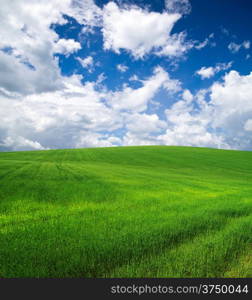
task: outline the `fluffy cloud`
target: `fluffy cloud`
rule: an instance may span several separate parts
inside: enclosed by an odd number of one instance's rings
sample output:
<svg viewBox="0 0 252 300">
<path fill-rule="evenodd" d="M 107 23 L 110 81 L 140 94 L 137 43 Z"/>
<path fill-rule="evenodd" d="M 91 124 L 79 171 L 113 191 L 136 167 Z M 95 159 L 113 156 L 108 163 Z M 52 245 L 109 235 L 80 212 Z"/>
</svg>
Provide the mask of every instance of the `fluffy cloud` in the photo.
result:
<svg viewBox="0 0 252 300">
<path fill-rule="evenodd" d="M 139 81 L 143 86 L 135 89 L 127 85 L 115 92 L 108 91 L 103 86 L 104 74 L 99 76 L 97 82 L 87 82 L 83 85 L 80 76 L 62 77 L 55 53 L 60 53 L 67 56 L 80 49 L 80 43 L 71 39 L 60 39 L 51 26 L 56 23 L 65 24 L 64 13 L 74 17 L 82 24 L 90 26 L 100 26 L 100 10 L 94 5 L 93 1 L 51 1 L 45 4 L 34 0 L 23 2 L 13 0 L 10 4 L 7 0 L 2 3 L 0 21 L 2 26 L 0 43 L 0 79 L 0 145 L 1 149 L 10 150 L 38 149 L 95 146 L 109 146 L 122 143 L 121 139 L 113 135 L 112 131 L 122 128 L 126 128 L 133 133 L 137 131 L 132 129 L 133 124 L 139 127 L 138 132 L 140 132 L 140 123 L 136 120 L 137 113 L 144 111 L 158 90 L 162 88 L 170 92 L 177 92 L 180 88 L 180 82 L 170 79 L 169 75 L 161 67 L 156 68 L 153 75 L 146 79 Z M 157 132 L 159 128 L 163 128 L 164 124 L 156 115 L 138 115 L 147 125 L 149 131 Z M 77 58 L 83 67 L 91 68 L 94 60 L 90 56 L 83 59 Z M 167 30 L 170 31 L 173 25 L 169 14 Z M 143 16 L 150 13 L 135 9 L 133 10 Z M 158 15 L 154 14 L 154 24 Z M 174 20 L 178 18 L 173 15 Z M 129 113 L 134 113 L 131 117 Z M 124 114 L 125 109 L 128 113 Z"/>
<path fill-rule="evenodd" d="M 208 130 L 211 123 L 211 115 L 208 117 L 204 110 L 197 112 L 196 107 L 196 102 L 193 102 L 193 97 L 188 92 L 188 95 L 183 94 L 183 99 L 175 103 L 171 108 L 166 110 L 165 112 L 167 119 L 168 127 L 165 134 L 160 135 L 156 138 L 161 144 L 172 145 L 180 145 L 209 147 L 226 148 L 230 147 L 224 142 L 222 137 Z"/>
<path fill-rule="evenodd" d="M 204 79 L 212 77 L 217 73 L 221 71 L 227 70 L 232 67 L 232 62 L 228 62 L 230 63 L 219 63 L 214 67 L 203 67 L 199 70 L 195 73 L 201 77 L 201 79 Z"/>
<path fill-rule="evenodd" d="M 241 75 L 235 71 L 231 71 L 224 77 L 224 81 L 215 83 L 212 87 L 210 97 L 211 98 L 210 105 L 213 117 L 212 125 L 214 129 L 221 129 L 227 142 L 231 147 L 243 149 L 251 149 L 252 143 L 251 135 L 248 129 L 250 128 L 250 119 L 252 119 L 252 105 L 251 101 L 252 95 L 252 72 L 248 75 Z"/>
<path fill-rule="evenodd" d="M 77 59 L 79 61 L 83 68 L 86 68 L 93 65 L 94 61 L 93 63 L 93 57 L 89 56 L 87 57 L 83 59 L 82 60 L 79 56 Z"/>
<path fill-rule="evenodd" d="M 80 43 L 75 41 L 76 40 L 70 39 L 59 39 L 54 45 L 54 51 L 55 53 L 59 53 L 63 54 L 67 56 L 72 53 L 77 51 L 81 49 L 81 47 Z"/>
<path fill-rule="evenodd" d="M 57 60 L 53 55 L 58 38 L 57 34 L 50 28 L 51 24 L 56 23 L 63 24 L 65 21 L 62 16 L 61 11 L 65 11 L 70 5 L 70 1 L 65 0 L 59 1 L 40 2 L 35 0 L 21 1 L 16 0 L 8 1 L 1 1 L 0 20 L 0 25 L 1 29 L 0 34 L 0 61 L 0 69 L 4 76 L 1 76 L 0 85 L 5 89 L 11 92 L 27 94 L 58 89 L 62 87 L 60 73 Z"/>
<path fill-rule="evenodd" d="M 102 134 L 87 132 L 84 131 L 80 133 L 80 136 L 76 144 L 76 148 L 93 147 L 109 147 L 116 146 L 119 144 L 121 144 L 121 140 L 118 138 L 111 136 L 110 137 L 101 135 Z"/>
<path fill-rule="evenodd" d="M 118 53 L 123 49 L 129 52 L 136 58 L 142 58 L 151 51 L 159 55 L 174 56 L 179 56 L 187 50 L 187 46 L 184 42 L 185 35 L 183 33 L 171 35 L 171 31 L 174 25 L 181 17 L 181 15 L 177 13 L 169 13 L 165 12 L 161 13 L 147 11 L 135 6 L 120 8 L 114 2 L 110 2 L 103 8 L 103 23 L 104 49 L 108 50 L 112 50 Z"/>
<path fill-rule="evenodd" d="M 36 60 L 42 60 L 37 63 L 34 58 L 33 60 L 30 60 L 30 64 L 35 67 L 31 68 L 28 64 L 23 63 L 19 58 L 4 52 L 0 52 L 0 84 L 2 91 L 5 95 L 9 94 L 9 95 L 17 93 L 23 94 L 38 93 L 45 91 L 50 91 L 62 88 L 63 84 L 58 67 L 57 59 L 50 59 L 49 57 L 45 57 L 44 64 L 42 62 L 43 55 L 40 57 L 36 57 Z"/>
<path fill-rule="evenodd" d="M 158 144 L 162 145 L 199 146 L 206 147 L 229 148 L 229 145 L 224 140 L 222 136 L 210 131 L 211 126 L 212 116 L 208 114 L 208 104 L 200 97 L 196 96 L 194 97 L 189 90 L 185 90 L 181 95 L 181 99 L 173 104 L 170 108 L 165 110 L 166 120 L 160 120 L 157 115 L 138 115 L 139 122 L 134 122 L 130 127 L 128 124 L 128 130 L 123 139 L 123 145 L 154 145 Z M 201 98 L 205 105 L 197 103 L 197 98 Z M 196 107 L 197 105 L 202 107 L 197 111 Z"/>
<path fill-rule="evenodd" d="M 112 93 L 109 98 L 109 102 L 113 109 L 121 111 L 126 110 L 136 112 L 141 112 L 147 109 L 148 104 L 155 95 L 161 87 L 172 93 L 177 93 L 180 89 L 180 81 L 176 80 L 170 78 L 168 73 L 164 69 L 160 67 L 156 67 L 153 76 L 145 80 L 142 80 L 142 87 L 134 89 L 126 85 L 122 90 Z"/>
<path fill-rule="evenodd" d="M 65 14 L 74 18 L 88 30 L 93 26 L 99 26 L 103 29 L 104 47 L 119 53 L 123 48 L 137 58 L 142 58 L 149 53 L 166 56 L 180 56 L 191 47 L 202 49 L 209 41 L 196 44 L 185 44 L 185 33 L 170 34 L 175 24 L 190 9 L 189 1 L 181 0 L 166 1 L 166 11 L 162 13 L 152 12 L 132 6 L 119 7 L 113 2 L 108 3 L 103 10 L 90 0 L 57 0 L 44 2 L 33 0 L 21 1 L 15 0 L 11 1 L 3 0 L 1 4 L 0 19 L 0 150 L 21 150 L 57 148 L 89 147 L 123 145 L 150 145 L 154 144 L 202 146 L 226 148 L 252 149 L 251 133 L 252 129 L 252 74 L 242 75 L 235 71 L 231 71 L 221 80 L 214 83 L 208 90 L 201 90 L 194 95 L 188 90 L 183 90 L 179 80 L 172 79 L 167 71 L 160 67 L 155 68 L 152 75 L 143 79 L 135 75 L 130 77 L 130 83 L 122 85 L 119 89 L 111 91 L 103 85 L 105 74 L 100 74 L 96 82 L 82 82 L 82 77 L 75 75 L 68 77 L 62 76 L 55 53 L 60 53 L 67 56 L 80 50 L 80 43 L 72 39 L 61 39 L 53 29 L 53 24 L 63 24 L 67 22 L 64 18 Z M 160 116 L 152 110 L 156 95 L 162 89 L 162 97 L 169 97 L 164 116 Z M 231 67 L 231 63 L 201 68 L 197 73 L 203 78 L 208 78 L 221 71 Z M 91 71 L 94 64 L 92 55 L 83 59 L 77 58 L 83 67 Z M 240 45 L 236 44 L 229 47 L 232 52 L 250 48 L 250 41 L 245 41 Z M 117 65 L 118 70 L 122 72 L 126 70 L 125 65 Z"/>
<path fill-rule="evenodd" d="M 70 4 L 66 10 L 66 14 L 67 14 L 73 17 L 81 24 L 86 25 L 85 30 L 89 31 L 90 30 L 92 31 L 91 27 L 97 26 L 101 26 L 102 24 L 102 9 L 101 9 L 97 6 L 93 0 L 69 0 Z"/>
<path fill-rule="evenodd" d="M 80 78 L 76 77 L 68 79 L 65 83 L 65 88 L 58 91 L 28 95 L 24 97 L 15 99 L 2 98 L 0 102 L 0 117 L 1 121 L 0 128 L 0 136 L 2 141 L 1 146 L 6 146 L 8 150 L 12 145 L 15 150 L 18 146 L 17 143 L 23 146 L 26 145 L 28 150 L 32 145 L 26 141 L 34 141 L 34 149 L 51 148 L 75 147 L 84 143 L 83 135 L 90 136 L 93 134 L 98 137 L 98 131 L 112 131 L 122 126 L 121 117 L 115 112 L 100 101 L 106 96 L 102 91 L 97 91 L 96 83 L 87 82 L 84 86 L 80 82 Z"/>
<path fill-rule="evenodd" d="M 1 142 L 0 143 L 0 149 L 5 150 L 19 151 L 22 150 L 44 150 L 47 149 L 40 145 L 41 144 L 36 141 L 32 141 L 21 136 L 17 136 L 13 137 L 8 136 Z"/>
<path fill-rule="evenodd" d="M 104 88 L 100 82 L 87 82 L 83 85 L 81 81 L 81 76 L 73 76 L 69 78 L 65 78 L 64 87 L 60 90 L 22 96 L 0 98 L 0 132 L 1 148 L 6 150 L 13 149 L 17 150 L 30 149 L 63 148 L 94 146 L 110 146 L 124 144 L 129 144 L 135 140 L 144 138 L 149 143 L 155 143 L 155 135 L 163 131 L 166 127 L 166 122 L 154 114 L 140 113 L 145 111 L 155 95 L 161 88 L 173 94 L 181 90 L 180 82 L 170 78 L 168 73 L 162 67 L 157 67 L 149 78 L 142 80 L 138 79 L 142 86 L 136 89 L 125 85 L 120 91 L 113 92 Z M 122 128 L 126 129 L 127 133 L 123 140 L 113 135 L 113 131 Z M 185 98 L 191 98 L 190 94 L 185 93 Z"/>
<path fill-rule="evenodd" d="M 196 71 L 196 74 L 200 76 L 201 76 L 202 79 L 209 78 L 213 76 L 214 76 L 215 73 L 215 69 L 212 67 L 202 67 L 200 70 Z"/>
<path fill-rule="evenodd" d="M 145 135 L 147 134 L 147 136 L 152 133 L 154 133 L 158 132 L 167 127 L 167 125 L 165 121 L 160 120 L 158 116 L 155 114 L 132 114 L 127 117 L 126 127 L 130 133 Z"/>
<path fill-rule="evenodd" d="M 78 51 L 81 47 L 80 43 L 72 39 L 60 39 L 54 30 L 52 25 L 57 24 L 64 24 L 67 22 L 63 16 L 68 15 L 77 19 L 79 23 L 89 26 L 101 25 L 101 10 L 96 6 L 92 0 L 63 0 L 45 1 L 29 0 L 25 1 L 13 0 L 14 1 L 1 0 L 0 21 L 0 86 L 5 95 L 9 93 L 18 93 L 23 94 L 38 93 L 50 91 L 55 91 L 64 88 L 64 79 L 61 75 L 57 57 L 53 54 L 60 53 L 67 56 L 72 53 Z"/>
<path fill-rule="evenodd" d="M 215 83 L 207 90 L 201 90 L 193 97 L 189 97 L 184 95 L 182 100 L 178 101 L 169 109 L 165 111 L 167 117 L 168 127 L 165 134 L 161 134 L 157 138 L 158 143 L 177 145 L 204 146 L 210 147 L 241 149 L 252 149 L 252 139 L 251 135 L 252 125 L 252 104 L 251 100 L 252 96 L 252 72 L 248 75 L 241 75 L 235 71 L 231 71 L 220 81 Z"/>
</svg>

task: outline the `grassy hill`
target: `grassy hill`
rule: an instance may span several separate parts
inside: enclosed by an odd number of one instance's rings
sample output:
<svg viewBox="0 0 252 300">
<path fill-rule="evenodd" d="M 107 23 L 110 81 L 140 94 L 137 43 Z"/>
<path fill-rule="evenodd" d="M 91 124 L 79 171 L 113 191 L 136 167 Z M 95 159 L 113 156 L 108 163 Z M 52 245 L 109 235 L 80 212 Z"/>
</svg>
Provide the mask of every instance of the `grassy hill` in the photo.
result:
<svg viewBox="0 0 252 300">
<path fill-rule="evenodd" d="M 252 277 L 252 152 L 233 151 L 185 147 L 145 146 L 147 147 L 129 147 L 19 152 L 0 153 L 0 277 Z"/>
</svg>

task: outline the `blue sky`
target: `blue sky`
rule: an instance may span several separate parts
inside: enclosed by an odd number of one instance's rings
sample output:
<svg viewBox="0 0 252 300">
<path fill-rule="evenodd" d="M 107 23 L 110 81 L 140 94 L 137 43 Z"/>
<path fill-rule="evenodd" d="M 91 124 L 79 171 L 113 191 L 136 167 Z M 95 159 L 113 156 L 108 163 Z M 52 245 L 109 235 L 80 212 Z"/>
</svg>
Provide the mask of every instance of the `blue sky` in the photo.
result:
<svg viewBox="0 0 252 300">
<path fill-rule="evenodd" d="M 0 12 L 0 151 L 139 145 L 180 145 L 248 150 L 252 149 L 252 129 L 251 16 L 252 4 L 250 0 L 213 0 L 209 1 L 191 0 L 137 0 L 126 1 L 61 0 L 43 1 L 33 0 L 21 1 L 15 0 L 11 1 L 4 0 Z"/>
</svg>

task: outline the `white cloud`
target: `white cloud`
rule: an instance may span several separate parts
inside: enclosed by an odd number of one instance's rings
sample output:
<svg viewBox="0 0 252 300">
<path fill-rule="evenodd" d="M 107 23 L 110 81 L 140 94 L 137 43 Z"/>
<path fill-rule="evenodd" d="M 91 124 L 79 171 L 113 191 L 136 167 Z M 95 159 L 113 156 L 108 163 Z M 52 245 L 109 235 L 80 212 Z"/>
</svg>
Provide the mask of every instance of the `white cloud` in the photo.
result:
<svg viewBox="0 0 252 300">
<path fill-rule="evenodd" d="M 171 35 L 164 45 L 158 50 L 156 51 L 156 55 L 161 56 L 172 56 L 177 57 L 182 56 L 185 52 L 193 47 L 193 43 L 187 42 L 185 42 L 186 34 L 183 32 L 180 33 Z"/>
<path fill-rule="evenodd" d="M 171 13 L 176 13 L 185 14 L 190 13 L 191 9 L 190 1 L 188 0 L 165 0 L 165 6 L 167 11 Z"/>
<path fill-rule="evenodd" d="M 250 44 L 251 46 L 250 41 L 244 41 L 243 44 L 242 44 L 245 49 L 250 49 Z"/>
<path fill-rule="evenodd" d="M 166 128 L 166 122 L 159 119 L 156 114 L 139 113 L 146 110 L 148 105 L 161 87 L 168 92 L 173 93 L 180 91 L 180 82 L 169 77 L 168 73 L 164 71 L 161 67 L 157 67 L 154 71 L 153 75 L 144 80 L 137 79 L 142 83 L 142 87 L 134 89 L 128 86 L 124 86 L 121 91 L 112 92 L 104 88 L 99 80 L 96 82 L 87 82 L 83 86 L 80 81 L 82 76 L 73 76 L 65 79 L 63 88 L 57 91 L 45 92 L 38 94 L 32 94 L 24 96 L 16 96 L 13 98 L 0 98 L 0 140 L 2 141 L 0 146 L 2 150 L 17 149 L 33 149 L 83 147 L 110 146 L 130 143 L 129 139 L 139 140 L 145 137 L 146 142 L 153 144 L 156 138 L 152 134 L 157 134 Z M 125 128 L 128 132 L 127 137 L 122 140 L 118 137 L 113 135 L 112 132 L 120 128 Z M 188 93 L 187 97 L 191 97 Z"/>
<path fill-rule="evenodd" d="M 170 92 L 174 93 L 180 91 L 180 83 L 178 80 L 170 79 L 169 75 L 164 69 L 160 67 L 156 67 L 153 76 L 145 80 L 142 80 L 142 87 L 134 89 L 126 85 L 121 91 L 117 91 L 111 94 L 109 101 L 110 105 L 116 110 L 130 110 L 134 112 L 140 112 L 145 111 L 149 102 L 155 95 L 159 90 L 161 88 L 163 88 Z"/>
<path fill-rule="evenodd" d="M 242 46 L 233 42 L 228 45 L 228 48 L 231 52 L 235 53 L 239 51 L 241 47 Z"/>
<path fill-rule="evenodd" d="M 107 77 L 103 74 L 105 73 L 102 73 L 98 75 L 96 82 L 98 85 L 100 84 L 105 80 L 106 80 Z"/>
<path fill-rule="evenodd" d="M 136 58 L 142 58 L 147 54 L 151 52 L 161 55 L 170 56 L 179 56 L 187 50 L 187 46 L 184 42 L 185 35 L 183 33 L 171 35 L 171 31 L 175 23 L 181 18 L 181 14 L 175 13 L 171 14 L 166 12 L 161 13 L 153 12 L 149 12 L 138 7 L 134 6 L 119 8 L 115 2 L 110 2 L 103 8 L 103 25 L 104 49 L 108 50 L 112 50 L 118 53 L 123 49 L 129 52 Z"/>
<path fill-rule="evenodd" d="M 149 78 L 142 79 L 134 75 L 129 79 L 137 81 L 142 86 L 135 88 L 126 84 L 116 91 L 110 91 L 102 83 L 105 78 L 103 73 L 99 75 L 96 82 L 81 83 L 81 76 L 62 77 L 55 53 L 62 53 L 66 56 L 79 50 L 80 46 L 79 41 L 61 39 L 53 29 L 53 24 L 63 24 L 67 21 L 63 18 L 64 14 L 74 17 L 89 30 L 92 26 L 102 27 L 103 22 L 104 47 L 119 53 L 123 49 L 140 59 L 149 53 L 174 57 L 182 55 L 191 47 L 202 49 L 206 45 L 206 41 L 197 44 L 193 42 L 185 43 L 185 33 L 170 34 L 174 25 L 187 10 L 182 9 L 184 5 L 188 5 L 188 1 L 171 1 L 166 3 L 166 12 L 160 13 L 152 12 L 132 6 L 119 8 L 115 3 L 108 3 L 104 8 L 104 12 L 90 0 L 57 0 L 44 2 L 32 0 L 22 1 L 15 0 L 11 1 L 3 0 L 1 4 L 0 19 L 0 150 L 23 150 L 57 148 L 90 147 L 121 145 L 147 145 L 158 144 L 204 146 L 225 148 L 252 149 L 251 133 L 252 129 L 252 74 L 242 75 L 235 71 L 231 71 L 221 80 L 214 83 L 208 90 L 200 90 L 195 96 L 188 90 L 182 90 L 180 81 L 171 78 L 163 68 L 157 67 Z M 169 107 L 165 112 L 166 118 L 161 120 L 157 113 L 150 112 L 160 88 L 167 92 L 173 104 L 165 103 Z M 217 65 L 201 70 L 201 77 L 208 77 L 231 67 L 230 63 Z M 90 56 L 83 59 L 78 58 L 79 62 L 90 70 L 94 66 L 93 58 Z M 230 50 L 250 49 L 250 41 L 244 41 L 241 45 L 237 44 L 230 46 Z M 117 129 L 123 129 L 124 137 L 116 136 Z"/>
<path fill-rule="evenodd" d="M 36 141 L 32 141 L 28 139 L 24 138 L 20 136 L 11 137 L 7 136 L 3 141 L 4 142 L 0 142 L 0 150 L 1 148 L 3 149 L 15 151 L 24 150 L 44 150 L 47 149 L 40 145 L 41 144 Z"/>
<path fill-rule="evenodd" d="M 212 120 L 212 127 L 216 130 L 221 130 L 221 133 L 226 141 L 232 148 L 243 149 L 252 149 L 252 141 L 250 133 L 248 130 L 250 122 L 248 120 L 252 119 L 252 104 L 251 100 L 252 96 L 252 72 L 248 75 L 241 75 L 235 71 L 230 71 L 224 78 L 223 82 L 216 82 L 210 89 L 210 100 L 208 111 L 209 113 L 211 110 Z"/>
<path fill-rule="evenodd" d="M 37 57 L 30 61 L 35 68 L 35 70 L 30 68 L 14 56 L 0 51 L 0 84 L 1 88 L 11 93 L 21 94 L 38 93 L 45 91 L 49 91 L 58 89 L 62 88 L 63 84 L 58 67 L 57 59 L 53 59 L 46 57 L 43 65 L 42 61 L 43 57 Z M 37 60 L 42 60 L 38 62 Z"/>
<path fill-rule="evenodd" d="M 83 134 L 96 137 L 99 131 L 112 131 L 122 126 L 121 116 L 116 113 L 100 101 L 106 95 L 101 92 L 96 91 L 94 83 L 87 83 L 83 86 L 74 82 L 69 81 L 65 89 L 60 91 L 37 94 L 27 96 L 21 99 L 5 99 L 0 102 L 0 114 L 1 122 L 0 126 L 1 140 L 4 140 L 9 137 L 14 140 L 19 137 L 25 140 L 35 141 L 45 148 L 62 148 L 67 147 L 71 148 L 80 145 L 80 138 L 83 144 Z M 11 145 L 5 143 L 6 147 Z M 27 144 L 26 142 L 27 149 L 30 149 Z"/>
<path fill-rule="evenodd" d="M 205 40 L 201 42 L 199 41 L 195 41 L 194 44 L 194 48 L 197 48 L 195 49 L 200 50 L 204 48 L 208 45 L 212 46 L 212 47 L 216 46 L 216 43 L 211 40 L 214 38 L 214 33 L 211 33 Z"/>
<path fill-rule="evenodd" d="M 166 110 L 168 126 L 166 133 L 158 136 L 156 141 L 167 144 L 176 145 L 204 146 L 209 147 L 241 149 L 247 150 L 252 148 L 252 139 L 251 135 L 252 125 L 252 73 L 248 75 L 241 75 L 235 71 L 230 71 L 223 79 L 222 81 L 216 82 L 207 90 L 203 90 L 194 96 L 195 102 L 191 97 L 190 101 L 184 100 L 177 101 L 171 108 Z"/>
<path fill-rule="evenodd" d="M 55 50 L 68 52 L 74 50 L 80 46 L 77 42 L 62 40 L 58 41 L 58 36 L 50 26 L 55 23 L 62 24 L 66 22 L 62 17 L 63 13 L 69 9 L 71 0 L 59 0 L 43 2 L 33 0 L 21 1 L 15 0 L 11 1 L 1 0 L 0 21 L 0 50 L 0 63 L 1 67 L 0 86 L 10 92 L 26 94 L 44 91 L 50 91 L 62 88 L 63 83 L 61 77 L 57 59 L 53 55 Z M 10 49 L 6 52 L 2 49 Z"/>
<path fill-rule="evenodd" d="M 165 112 L 167 119 L 168 124 L 167 129 L 165 133 L 157 136 L 157 140 L 159 144 L 174 145 L 178 145 L 210 147 L 225 148 L 229 148 L 229 145 L 225 143 L 222 137 L 213 132 L 209 132 L 209 127 L 211 123 L 211 115 L 205 114 L 205 107 L 202 105 L 201 110 L 197 111 L 196 106 L 196 102 L 193 101 L 193 97 L 190 91 L 188 91 L 183 93 L 183 99 L 178 101 L 173 104 L 171 108 L 166 110 Z"/>
<path fill-rule="evenodd" d="M 139 81 L 139 79 L 137 75 L 136 74 L 132 75 L 129 79 L 129 81 Z"/>
<path fill-rule="evenodd" d="M 93 57 L 89 56 L 85 58 L 83 59 L 82 60 L 79 56 L 77 59 L 80 63 L 82 66 L 82 67 L 86 68 L 93 65 L 94 61 L 93 63 Z"/>
<path fill-rule="evenodd" d="M 204 48 L 208 45 L 209 41 L 208 37 L 207 39 L 203 40 L 205 41 L 199 42 L 195 45 L 196 50 L 197 49 L 200 50 Z"/>
<path fill-rule="evenodd" d="M 200 77 L 201 76 L 202 79 L 209 78 L 213 76 L 214 76 L 215 72 L 214 68 L 212 67 L 202 67 L 200 70 L 196 71 L 196 75 L 197 73 Z"/>
<path fill-rule="evenodd" d="M 93 0 L 70 0 L 70 4 L 67 10 L 67 14 L 74 17 L 78 22 L 79 23 L 87 26 L 86 30 L 92 32 L 92 27 L 97 26 L 101 26 L 102 24 L 102 9 L 101 9 L 97 6 Z"/>
<path fill-rule="evenodd" d="M 232 42 L 228 45 L 228 49 L 233 53 L 237 53 L 241 48 L 248 49 L 250 48 L 250 41 L 244 41 L 244 42 L 240 44 L 235 44 L 237 43 Z"/>
<path fill-rule="evenodd" d="M 136 114 L 128 115 L 127 118 L 126 127 L 130 133 L 138 134 L 142 136 L 145 135 L 149 136 L 149 134 L 158 132 L 167 127 L 167 126 L 166 122 L 159 119 L 158 115 L 154 114 L 147 114 L 143 113 L 145 114 Z"/>
<path fill-rule="evenodd" d="M 245 123 L 244 126 L 244 130 L 247 131 L 252 131 L 252 119 L 248 119 Z"/>
<path fill-rule="evenodd" d="M 81 47 L 80 43 L 75 41 L 76 40 L 70 39 L 59 39 L 54 45 L 54 51 L 55 53 L 59 53 L 63 54 L 67 56 L 72 53 L 75 52 L 76 52 L 81 49 Z"/>
<path fill-rule="evenodd" d="M 155 145 L 159 144 L 159 143 L 156 136 L 149 135 L 145 135 L 143 136 L 139 134 L 135 134 L 130 132 L 127 132 L 124 136 L 122 141 L 122 145 L 127 146 L 133 146 L 150 145 Z"/>
<path fill-rule="evenodd" d="M 42 90 L 50 90 L 60 88 L 60 73 L 58 69 L 57 61 L 53 56 L 54 41 L 58 39 L 56 33 L 50 29 L 51 22 L 57 22 L 62 23 L 63 19 L 58 9 L 55 9 L 55 3 L 49 2 L 44 5 L 36 1 L 20 1 L 14 0 L 12 1 L 1 1 L 0 20 L 0 49 L 10 49 L 10 51 L 0 51 L 0 62 L 1 68 L 0 85 L 11 92 L 23 93 L 38 92 Z M 26 64 L 23 63 L 24 60 L 34 67 L 34 69 L 29 68 Z M 58 3 L 58 7 L 63 8 L 65 2 L 63 0 L 62 3 Z"/>
<path fill-rule="evenodd" d="M 99 10 L 92 1 L 87 0 L 83 1 L 57 0 L 44 2 L 32 0 L 22 1 L 14 0 L 10 2 L 6 0 L 1 2 L 0 19 L 0 50 L 0 94 L 0 149 L 5 150 L 22 150 L 69 147 L 76 147 L 83 137 L 84 132 L 87 138 L 93 134 L 98 136 L 99 131 L 112 131 L 121 126 L 121 118 L 101 101 L 106 96 L 102 91 L 102 87 L 98 92 L 98 87 L 105 76 L 99 76 L 97 83 L 86 82 L 84 86 L 80 83 L 81 76 L 62 77 L 55 53 L 61 53 L 67 56 L 81 48 L 79 42 L 69 39 L 60 39 L 53 29 L 53 24 L 63 24 L 67 22 L 62 15 L 66 14 L 77 18 L 79 22 L 90 26 L 98 24 Z M 90 59 L 84 62 L 90 67 L 91 63 Z M 103 140 L 99 135 L 98 139 Z"/>
<path fill-rule="evenodd" d="M 71 53 L 75 52 L 81 48 L 79 42 L 72 39 L 59 39 L 59 37 L 53 28 L 52 24 L 65 24 L 67 22 L 62 15 L 68 15 L 77 19 L 81 24 L 85 24 L 91 26 L 97 25 L 101 26 L 101 10 L 96 6 L 92 0 L 62 0 L 46 1 L 28 0 L 24 1 L 14 0 L 10 1 L 6 0 L 1 0 L 0 19 L 0 87 L 12 93 L 19 93 L 24 94 L 45 92 L 62 89 L 64 85 L 64 79 L 61 74 L 58 64 L 58 59 L 53 55 L 56 53 L 61 53 L 67 56 Z"/>
<path fill-rule="evenodd" d="M 104 137 L 100 134 L 96 133 L 85 132 L 85 131 L 80 133 L 80 137 L 76 144 L 76 148 L 91 147 L 110 147 L 114 146 L 118 144 L 118 141 L 120 144 L 120 139 L 111 137 L 107 138 L 108 137 Z"/>
<path fill-rule="evenodd" d="M 89 72 L 92 72 L 94 69 L 94 61 L 92 56 L 89 56 L 83 59 L 79 57 L 76 58 L 82 66 L 84 68 L 88 69 Z"/>
<path fill-rule="evenodd" d="M 227 70 L 232 67 L 232 62 L 228 62 L 230 63 L 219 63 L 214 67 L 202 67 L 200 70 L 196 71 L 196 74 L 200 76 L 202 80 L 203 79 L 210 78 L 214 76 L 216 74 L 221 71 Z"/>
<path fill-rule="evenodd" d="M 166 120 L 160 120 L 157 115 L 147 116 L 146 121 L 144 115 L 138 116 L 139 121 L 128 126 L 128 130 L 123 139 L 123 145 L 180 145 L 209 147 L 226 148 L 230 148 L 222 136 L 210 131 L 208 127 L 211 127 L 212 115 L 208 113 L 208 106 L 205 101 L 206 106 L 199 103 L 197 105 L 201 107 L 197 112 L 196 107 L 197 102 L 194 102 L 194 98 L 197 99 L 197 96 L 194 97 L 189 90 L 185 90 L 182 94 L 182 99 L 174 103 L 169 109 L 165 110 Z M 146 124 L 145 127 L 142 123 Z"/>
<path fill-rule="evenodd" d="M 191 102 L 193 100 L 193 96 L 191 92 L 189 91 L 191 90 L 186 89 L 185 91 L 184 89 L 182 96 L 183 100 L 185 100 L 187 102 Z"/>
<path fill-rule="evenodd" d="M 125 73 L 128 69 L 128 67 L 127 66 L 122 64 L 118 64 L 117 67 L 118 70 L 123 73 L 124 71 Z"/>
<path fill-rule="evenodd" d="M 181 95 L 181 99 L 175 102 L 170 108 L 165 110 L 166 118 L 166 122 L 162 123 L 163 127 L 155 127 L 154 124 L 158 124 L 160 121 L 157 116 L 149 124 L 145 121 L 143 116 L 138 116 L 140 121 L 127 126 L 128 130 L 123 139 L 123 145 L 150 145 L 154 144 L 177 145 L 212 147 L 228 149 L 243 149 L 247 150 L 252 148 L 252 139 L 251 135 L 252 127 L 252 106 L 251 102 L 252 94 L 252 73 L 248 75 L 241 75 L 235 71 L 231 71 L 220 81 L 216 82 L 207 90 L 200 90 L 195 96 L 188 90 L 184 90 Z M 142 123 L 146 123 L 146 132 Z M 146 118 L 150 121 L 150 115 Z"/>
<path fill-rule="evenodd" d="M 149 139 L 147 134 L 156 133 L 165 128 L 165 122 L 160 120 L 156 114 L 143 114 L 137 113 L 146 110 L 148 104 L 152 99 L 161 87 L 169 92 L 175 93 L 181 89 L 179 81 L 174 80 L 169 77 L 168 73 L 158 66 L 152 76 L 144 80 L 138 80 L 142 83 L 142 87 L 134 89 L 125 85 L 121 91 L 113 92 L 106 90 L 99 81 L 95 82 L 87 82 L 83 86 L 80 81 L 82 76 L 73 76 L 65 79 L 63 88 L 59 90 L 23 96 L 18 95 L 13 98 L 5 97 L 0 99 L 0 131 L 1 149 L 9 150 L 10 149 L 22 150 L 27 149 L 63 148 L 101 146 L 109 146 L 123 144 L 119 137 L 102 133 L 100 132 L 112 132 L 120 128 L 127 128 L 129 135 L 136 136 L 141 135 Z M 156 140 L 152 136 L 152 143 Z M 125 109 L 129 113 L 124 113 Z"/>
</svg>

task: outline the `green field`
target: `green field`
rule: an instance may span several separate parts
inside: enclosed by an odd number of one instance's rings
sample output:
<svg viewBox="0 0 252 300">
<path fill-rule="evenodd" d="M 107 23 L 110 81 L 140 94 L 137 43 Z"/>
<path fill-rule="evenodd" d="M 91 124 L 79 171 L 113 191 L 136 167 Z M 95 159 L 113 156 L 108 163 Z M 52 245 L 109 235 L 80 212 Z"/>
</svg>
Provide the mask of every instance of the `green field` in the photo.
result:
<svg viewBox="0 0 252 300">
<path fill-rule="evenodd" d="M 252 277 L 252 152 L 185 147 L 147 146 L 145 147 L 125 147 L 0 153 L 0 277 Z"/>
</svg>

